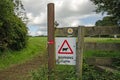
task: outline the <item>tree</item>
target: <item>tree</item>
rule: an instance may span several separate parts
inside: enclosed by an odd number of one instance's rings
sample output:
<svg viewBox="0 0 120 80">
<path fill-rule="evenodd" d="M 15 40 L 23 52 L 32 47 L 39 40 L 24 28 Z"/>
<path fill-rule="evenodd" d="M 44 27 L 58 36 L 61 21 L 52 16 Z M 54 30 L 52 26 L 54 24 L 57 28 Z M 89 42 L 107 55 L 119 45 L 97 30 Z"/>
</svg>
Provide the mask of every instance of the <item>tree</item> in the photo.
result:
<svg viewBox="0 0 120 80">
<path fill-rule="evenodd" d="M 3 51 L 7 49 L 8 48 L 14 50 L 19 50 L 25 47 L 26 46 L 27 38 L 27 28 L 25 23 L 23 23 L 23 21 L 16 15 L 15 14 L 14 10 L 16 6 L 15 5 L 14 1 L 12 0 L 0 0 L 0 11 L 1 9 L 0 18 L 0 51 Z"/>
<path fill-rule="evenodd" d="M 94 24 L 97 26 L 117 26 L 118 24 L 117 25 L 117 21 L 118 20 L 114 19 L 115 18 L 111 16 L 107 16 L 102 19 L 103 20 L 99 20 Z"/>
<path fill-rule="evenodd" d="M 99 12 L 105 13 L 103 12 L 107 12 L 107 14 L 113 16 L 114 18 L 114 20 L 115 18 L 117 22 L 120 26 L 120 0 L 91 0 L 96 6 L 97 4 L 96 12 L 100 13 Z"/>
<path fill-rule="evenodd" d="M 26 15 L 25 9 L 23 5 L 21 0 L 14 0 L 15 8 L 14 6 L 14 11 L 17 16 L 22 19 L 22 20 L 26 25 L 28 21 L 28 19 Z"/>
</svg>

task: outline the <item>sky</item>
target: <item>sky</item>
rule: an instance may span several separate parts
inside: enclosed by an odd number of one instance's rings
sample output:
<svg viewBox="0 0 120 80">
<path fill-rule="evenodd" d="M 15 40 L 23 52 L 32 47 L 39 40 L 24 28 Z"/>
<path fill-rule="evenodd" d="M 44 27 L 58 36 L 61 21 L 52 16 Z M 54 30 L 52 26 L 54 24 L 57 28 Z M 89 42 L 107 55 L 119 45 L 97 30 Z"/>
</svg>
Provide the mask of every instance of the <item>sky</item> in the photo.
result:
<svg viewBox="0 0 120 80">
<path fill-rule="evenodd" d="M 59 27 L 77 27 L 79 25 L 90 26 L 94 26 L 96 21 L 99 20 L 100 20 L 105 16 L 101 14 L 97 14 L 93 11 L 95 11 L 96 7 L 90 0 L 22 0 L 22 2 L 26 11 L 27 15 L 27 16 L 29 19 L 29 21 L 27 25 L 29 32 L 28 30 L 29 35 L 35 36 L 42 35 L 47 35 L 47 4 L 50 3 L 54 3 L 55 5 L 55 22 L 56 20 L 59 24 L 58 28 Z"/>
</svg>

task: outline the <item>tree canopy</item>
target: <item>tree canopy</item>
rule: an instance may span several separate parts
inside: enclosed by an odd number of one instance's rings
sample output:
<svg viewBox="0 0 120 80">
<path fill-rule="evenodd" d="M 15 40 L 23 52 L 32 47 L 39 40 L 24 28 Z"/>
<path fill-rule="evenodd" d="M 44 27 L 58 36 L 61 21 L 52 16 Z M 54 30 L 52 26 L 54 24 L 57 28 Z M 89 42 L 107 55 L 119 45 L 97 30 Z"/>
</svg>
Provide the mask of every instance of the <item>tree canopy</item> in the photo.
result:
<svg viewBox="0 0 120 80">
<path fill-rule="evenodd" d="M 15 6 L 16 8 L 15 3 L 13 0 L 0 0 L 0 11 L 1 9 L 0 18 L 0 51 L 3 51 L 9 48 L 10 49 L 15 50 L 19 50 L 25 47 L 26 46 L 27 38 L 27 29 L 26 24 L 22 21 L 20 17 L 18 17 L 15 13 Z M 19 1 L 21 0 L 17 0 Z"/>
<path fill-rule="evenodd" d="M 107 14 L 113 16 L 114 18 L 115 19 L 116 19 L 118 24 L 120 25 L 120 0 L 91 0 L 96 6 L 97 4 L 97 6 L 96 12 L 100 13 L 99 12 L 105 13 L 103 12 L 107 12 Z"/>
<path fill-rule="evenodd" d="M 94 24 L 97 26 L 117 26 L 118 24 L 117 25 L 117 20 L 115 19 L 111 16 L 107 16 L 105 17 L 101 20 L 99 20 Z"/>
</svg>

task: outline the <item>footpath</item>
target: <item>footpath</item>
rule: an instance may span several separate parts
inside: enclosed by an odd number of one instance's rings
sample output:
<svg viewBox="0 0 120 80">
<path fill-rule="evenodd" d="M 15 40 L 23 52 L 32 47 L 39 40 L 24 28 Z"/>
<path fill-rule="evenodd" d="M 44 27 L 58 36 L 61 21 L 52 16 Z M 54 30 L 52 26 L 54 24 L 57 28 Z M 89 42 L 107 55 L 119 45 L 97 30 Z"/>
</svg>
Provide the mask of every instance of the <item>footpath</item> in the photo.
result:
<svg viewBox="0 0 120 80">
<path fill-rule="evenodd" d="M 0 80 L 31 80 L 31 72 L 37 69 L 39 69 L 40 66 L 44 64 L 45 64 L 46 60 L 45 54 L 43 57 L 43 55 L 41 56 L 34 57 L 32 60 L 27 61 L 24 63 L 18 65 L 14 65 L 4 70 L 1 70 L 0 73 Z"/>
</svg>

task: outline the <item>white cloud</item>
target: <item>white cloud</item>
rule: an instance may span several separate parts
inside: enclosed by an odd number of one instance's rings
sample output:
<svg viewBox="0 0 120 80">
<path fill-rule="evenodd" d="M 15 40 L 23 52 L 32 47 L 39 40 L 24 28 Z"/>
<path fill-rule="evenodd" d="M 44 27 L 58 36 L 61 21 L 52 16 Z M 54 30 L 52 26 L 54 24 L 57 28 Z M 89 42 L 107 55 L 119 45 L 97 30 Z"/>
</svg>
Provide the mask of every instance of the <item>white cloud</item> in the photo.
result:
<svg viewBox="0 0 120 80">
<path fill-rule="evenodd" d="M 88 24 L 84 26 L 89 27 L 94 26 L 94 24 L 93 24 Z"/>
<path fill-rule="evenodd" d="M 95 5 L 91 5 L 93 4 L 88 0 L 64 0 L 66 1 L 62 0 L 61 5 L 60 7 L 56 5 L 56 13 L 57 17 L 61 18 L 62 16 L 62 18 L 71 17 L 76 17 L 77 16 L 78 17 L 87 15 L 91 13 L 92 13 L 95 8 Z"/>
<path fill-rule="evenodd" d="M 42 35 L 42 33 L 43 32 L 39 31 L 35 33 L 38 35 Z"/>
<path fill-rule="evenodd" d="M 95 5 L 91 4 L 93 3 L 89 1 L 91 0 L 22 0 L 23 2 L 23 4 L 26 10 L 28 18 L 29 18 L 29 21 L 28 26 L 38 26 L 39 28 L 38 33 L 35 32 L 31 34 L 37 35 L 35 34 L 46 34 L 47 28 L 47 4 L 50 3 L 54 3 L 55 5 L 55 19 L 60 25 L 61 26 L 70 26 L 85 25 L 91 25 L 89 24 L 93 25 L 93 23 L 86 23 L 88 24 L 82 23 L 81 19 L 86 18 L 91 16 L 93 17 L 98 16 L 93 12 L 95 9 Z"/>
<path fill-rule="evenodd" d="M 35 17 L 34 16 L 33 23 L 34 24 L 40 24 L 44 23 L 46 19 L 46 15 L 43 13 L 39 13 L 41 14 Z"/>
<path fill-rule="evenodd" d="M 78 20 L 74 20 L 71 25 L 72 26 L 78 26 L 80 23 L 80 21 Z"/>
<path fill-rule="evenodd" d="M 32 31 L 29 31 L 28 34 L 32 36 L 36 36 L 36 33 Z"/>
<path fill-rule="evenodd" d="M 44 36 L 48 34 L 46 32 L 38 31 L 37 32 L 29 31 L 28 34 L 32 36 L 37 36 L 44 35 Z"/>
</svg>

